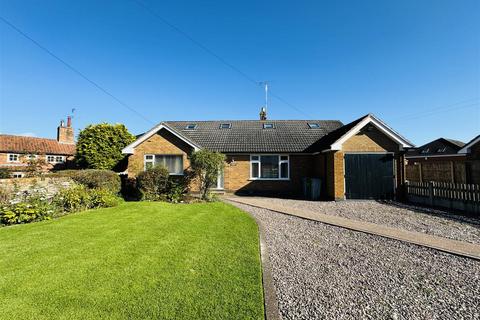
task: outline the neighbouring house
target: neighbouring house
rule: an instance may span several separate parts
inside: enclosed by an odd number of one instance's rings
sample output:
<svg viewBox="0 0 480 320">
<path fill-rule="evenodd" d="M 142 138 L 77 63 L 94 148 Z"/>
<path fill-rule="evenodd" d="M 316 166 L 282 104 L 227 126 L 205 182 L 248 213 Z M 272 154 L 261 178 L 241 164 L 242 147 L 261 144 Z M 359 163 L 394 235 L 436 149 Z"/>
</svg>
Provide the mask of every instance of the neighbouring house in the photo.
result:
<svg viewBox="0 0 480 320">
<path fill-rule="evenodd" d="M 72 126 L 71 117 L 68 117 L 66 126 L 62 120 L 57 130 L 57 139 L 41 138 L 0 134 L 0 168 L 7 168 L 11 173 L 12 177 L 18 178 L 28 175 L 34 165 L 38 171 L 43 172 L 68 168 L 74 157 L 75 151 L 74 130 Z"/>
<path fill-rule="evenodd" d="M 469 142 L 463 146 L 463 148 L 457 153 L 464 154 L 466 158 L 465 166 L 466 168 L 466 183 L 473 184 L 480 184 L 480 134 L 474 138 Z"/>
<path fill-rule="evenodd" d="M 404 154 L 406 149 L 413 147 L 411 143 L 373 115 L 369 114 L 343 126 L 340 121 L 322 120 L 267 120 L 265 113 L 259 120 L 189 121 L 168 121 L 160 123 L 123 149 L 123 153 L 128 155 L 128 176 L 133 177 L 150 166 L 162 164 L 167 167 L 172 175 L 182 175 L 189 167 L 189 153 L 203 148 L 224 153 L 226 157 L 226 164 L 217 181 L 216 189 L 238 194 L 266 194 L 282 196 L 298 196 L 302 195 L 306 177 L 321 180 L 321 195 L 323 199 L 370 199 L 393 198 L 400 195 L 401 187 L 404 181 Z"/>
<path fill-rule="evenodd" d="M 463 183 L 467 183 L 466 172 L 466 154 L 458 152 L 465 146 L 465 142 L 444 138 L 439 138 L 417 148 L 413 148 L 407 151 L 406 156 L 407 161 L 406 168 L 406 179 L 410 181 L 421 182 L 433 181 L 440 182 Z"/>
</svg>

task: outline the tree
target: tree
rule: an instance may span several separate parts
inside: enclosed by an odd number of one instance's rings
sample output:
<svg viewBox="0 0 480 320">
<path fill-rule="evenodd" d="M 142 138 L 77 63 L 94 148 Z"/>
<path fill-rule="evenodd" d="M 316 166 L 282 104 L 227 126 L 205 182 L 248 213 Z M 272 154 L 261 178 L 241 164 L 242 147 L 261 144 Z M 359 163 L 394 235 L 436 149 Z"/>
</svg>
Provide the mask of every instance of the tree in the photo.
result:
<svg viewBox="0 0 480 320">
<path fill-rule="evenodd" d="M 123 148 L 135 140 L 135 136 L 132 135 L 123 124 L 116 124 L 100 123 L 102 124 L 90 125 L 80 132 L 76 148 L 76 161 L 79 166 L 83 168 L 102 169 L 106 169 L 110 170 L 114 168 L 117 163 L 125 157 L 121 152 Z"/>
<path fill-rule="evenodd" d="M 192 172 L 194 176 L 198 179 L 199 183 L 200 191 L 202 199 L 207 200 L 209 197 L 209 191 L 212 186 L 216 183 L 218 177 L 219 171 L 223 169 L 225 159 L 225 155 L 217 152 L 213 152 L 205 149 L 195 152 L 190 156 L 191 168 Z"/>
</svg>

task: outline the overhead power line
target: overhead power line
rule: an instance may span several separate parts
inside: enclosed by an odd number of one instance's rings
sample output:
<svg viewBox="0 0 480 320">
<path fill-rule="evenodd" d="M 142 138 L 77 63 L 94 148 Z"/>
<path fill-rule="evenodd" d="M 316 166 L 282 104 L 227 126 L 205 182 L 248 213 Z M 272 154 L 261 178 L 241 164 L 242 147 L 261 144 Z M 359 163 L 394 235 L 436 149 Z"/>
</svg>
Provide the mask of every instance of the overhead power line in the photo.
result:
<svg viewBox="0 0 480 320">
<path fill-rule="evenodd" d="M 419 112 L 406 115 L 392 119 L 393 120 L 411 120 L 424 117 L 433 115 L 449 111 L 461 109 L 468 108 L 480 105 L 480 98 L 472 98 L 470 99 L 464 100 L 454 103 L 440 107 L 435 108 Z"/>
<path fill-rule="evenodd" d="M 210 55 L 217 59 L 220 62 L 243 77 L 244 79 L 258 87 L 260 83 L 252 77 L 245 72 L 228 61 L 199 41 L 192 37 L 192 36 L 163 17 L 150 7 L 141 1 L 139 0 L 130 0 L 132 1 L 144 9 L 154 17 L 158 19 L 163 23 L 168 26 L 173 30 L 178 33 Z M 311 116 L 276 93 L 270 91 L 270 95 L 291 108 L 304 115 L 308 117 Z"/>
<path fill-rule="evenodd" d="M 141 118 L 151 124 L 155 124 L 140 112 L 139 112 L 103 87 L 88 77 L 72 65 L 61 58 L 57 55 L 24 32 L 9 21 L 1 16 L 0 15 L 0 20 L 1 20 L 10 27 L 18 33 L 24 37 L 29 40 L 38 47 L 61 63 L 82 78 L 87 81 L 99 90 L 113 99 L 122 106 L 134 113 Z"/>
</svg>

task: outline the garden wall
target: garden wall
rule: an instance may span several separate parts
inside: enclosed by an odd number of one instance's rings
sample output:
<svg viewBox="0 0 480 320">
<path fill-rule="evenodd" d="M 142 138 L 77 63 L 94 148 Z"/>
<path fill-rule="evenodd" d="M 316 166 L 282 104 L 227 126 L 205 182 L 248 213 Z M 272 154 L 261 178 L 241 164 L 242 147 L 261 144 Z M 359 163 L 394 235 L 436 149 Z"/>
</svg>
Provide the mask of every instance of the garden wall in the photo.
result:
<svg viewBox="0 0 480 320">
<path fill-rule="evenodd" d="M 75 184 L 73 180 L 67 177 L 36 177 L 34 178 L 1 179 L 0 180 L 0 188 L 3 189 L 9 193 L 13 201 L 18 200 L 27 196 L 35 194 L 48 199 L 51 198 L 61 190 L 69 187 Z"/>
</svg>

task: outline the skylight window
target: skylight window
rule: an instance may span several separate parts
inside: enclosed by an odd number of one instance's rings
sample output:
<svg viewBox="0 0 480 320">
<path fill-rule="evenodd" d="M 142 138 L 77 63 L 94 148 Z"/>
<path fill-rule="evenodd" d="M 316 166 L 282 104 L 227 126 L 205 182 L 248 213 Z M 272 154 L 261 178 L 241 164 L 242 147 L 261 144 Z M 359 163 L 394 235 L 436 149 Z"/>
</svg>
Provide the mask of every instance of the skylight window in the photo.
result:
<svg viewBox="0 0 480 320">
<path fill-rule="evenodd" d="M 198 124 L 188 124 L 187 126 L 186 124 L 185 130 L 192 130 L 196 129 L 197 125 Z"/>
<path fill-rule="evenodd" d="M 421 151 L 422 154 L 426 154 L 429 153 L 430 149 L 429 151 L 429 148 L 426 148 Z"/>
<path fill-rule="evenodd" d="M 272 123 L 264 123 L 263 125 L 263 129 L 274 129 L 274 124 Z"/>
<path fill-rule="evenodd" d="M 320 128 L 320 125 L 317 123 L 308 123 L 308 126 L 312 129 L 316 129 Z"/>
<path fill-rule="evenodd" d="M 230 129 L 231 127 L 231 123 L 224 123 L 220 124 L 220 129 Z"/>
<path fill-rule="evenodd" d="M 443 148 L 438 148 L 436 152 L 439 153 L 444 153 L 446 151 L 446 147 L 441 147 Z"/>
</svg>

